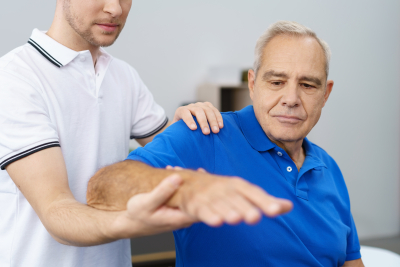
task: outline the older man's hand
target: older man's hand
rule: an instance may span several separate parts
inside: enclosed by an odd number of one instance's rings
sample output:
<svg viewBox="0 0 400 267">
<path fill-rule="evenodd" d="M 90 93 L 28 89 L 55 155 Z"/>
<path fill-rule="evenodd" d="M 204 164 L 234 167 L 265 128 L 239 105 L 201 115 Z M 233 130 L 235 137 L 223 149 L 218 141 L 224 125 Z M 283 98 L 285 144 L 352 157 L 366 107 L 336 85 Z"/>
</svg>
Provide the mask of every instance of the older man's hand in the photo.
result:
<svg viewBox="0 0 400 267">
<path fill-rule="evenodd" d="M 194 221 L 201 221 L 211 226 L 218 226 L 224 223 L 231 224 L 236 224 L 243 221 L 249 224 L 255 224 L 260 220 L 262 214 L 272 217 L 288 212 L 293 208 L 290 201 L 273 197 L 266 193 L 263 189 L 240 178 L 213 175 L 208 173 L 188 170 L 170 170 L 156 169 L 140 162 L 128 160 L 102 169 L 91 179 L 88 186 L 87 201 L 88 205 L 102 210 L 125 210 L 128 202 L 134 195 L 150 191 L 158 185 L 166 176 L 176 173 L 182 178 L 183 182 L 172 197 L 164 202 L 167 206 L 178 209 L 186 214 Z"/>
<path fill-rule="evenodd" d="M 292 208 L 292 204 L 290 201 L 273 197 L 259 187 L 250 183 L 245 180 L 238 177 L 228 177 L 213 175 L 202 172 L 195 172 L 183 170 L 179 172 L 184 177 L 184 182 L 167 204 L 173 207 L 177 207 L 188 214 L 190 216 L 211 226 L 218 226 L 224 223 L 231 224 L 237 224 L 243 221 L 249 224 L 256 224 L 261 218 L 262 214 L 273 217 L 289 212 Z"/>
</svg>

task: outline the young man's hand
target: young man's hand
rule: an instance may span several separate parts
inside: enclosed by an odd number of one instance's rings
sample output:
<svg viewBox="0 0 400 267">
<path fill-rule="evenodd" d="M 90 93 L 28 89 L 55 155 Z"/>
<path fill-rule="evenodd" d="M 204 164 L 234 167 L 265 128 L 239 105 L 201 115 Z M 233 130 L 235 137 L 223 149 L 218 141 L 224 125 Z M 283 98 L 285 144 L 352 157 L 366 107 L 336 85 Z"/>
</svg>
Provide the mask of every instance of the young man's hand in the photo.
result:
<svg viewBox="0 0 400 267">
<path fill-rule="evenodd" d="M 206 135 L 210 134 L 210 129 L 209 124 L 213 133 L 218 133 L 223 127 L 223 121 L 222 117 L 220 113 L 211 103 L 207 102 L 198 102 L 196 103 L 181 107 L 176 110 L 172 123 L 176 122 L 182 119 L 191 130 L 196 130 L 197 126 L 193 118 L 195 116 L 201 128 L 202 132 Z"/>
<path fill-rule="evenodd" d="M 155 188 L 151 192 L 139 194 L 133 197 L 128 201 L 126 211 L 121 212 L 111 227 L 110 238 L 128 238 L 155 234 L 187 227 L 197 221 L 176 208 L 172 208 L 165 205 L 165 204 L 182 184 L 182 178 L 177 174 L 173 174 L 166 178 Z"/>
</svg>

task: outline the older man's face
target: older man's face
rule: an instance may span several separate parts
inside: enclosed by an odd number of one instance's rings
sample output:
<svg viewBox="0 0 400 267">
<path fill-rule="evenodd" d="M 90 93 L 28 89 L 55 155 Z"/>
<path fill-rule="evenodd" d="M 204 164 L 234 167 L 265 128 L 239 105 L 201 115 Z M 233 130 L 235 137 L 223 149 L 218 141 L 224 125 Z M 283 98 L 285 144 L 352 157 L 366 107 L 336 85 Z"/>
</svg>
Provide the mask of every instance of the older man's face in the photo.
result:
<svg viewBox="0 0 400 267">
<path fill-rule="evenodd" d="M 324 53 L 320 45 L 314 38 L 306 37 L 296 37 L 285 35 L 281 35 L 273 38 L 264 49 L 263 59 L 256 78 L 253 71 L 249 71 L 249 81 L 250 95 L 253 101 L 254 110 L 258 121 L 267 135 L 273 142 L 278 143 L 296 142 L 305 138 L 320 118 L 322 108 L 325 104 L 329 96 L 333 85 L 333 81 L 326 81 Z"/>
</svg>

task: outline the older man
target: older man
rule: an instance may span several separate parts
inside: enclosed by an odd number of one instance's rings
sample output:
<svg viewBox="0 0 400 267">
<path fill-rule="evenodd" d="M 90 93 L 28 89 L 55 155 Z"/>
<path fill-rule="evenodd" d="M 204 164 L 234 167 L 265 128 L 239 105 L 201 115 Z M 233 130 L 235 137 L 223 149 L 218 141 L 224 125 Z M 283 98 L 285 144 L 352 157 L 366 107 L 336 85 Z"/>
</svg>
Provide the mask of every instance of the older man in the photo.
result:
<svg viewBox="0 0 400 267">
<path fill-rule="evenodd" d="M 343 177 L 337 164 L 324 150 L 310 142 L 306 137 L 317 122 L 332 90 L 333 81 L 328 79 L 330 52 L 328 45 L 317 37 L 313 31 L 297 23 L 283 21 L 273 24 L 260 38 L 256 46 L 254 70 L 250 70 L 248 75 L 250 94 L 254 104 L 240 111 L 223 114 L 225 127 L 220 133 L 207 136 L 186 129 L 183 123 L 176 124 L 157 137 L 152 143 L 131 153 L 126 162 L 99 173 L 92 181 L 94 186 L 108 177 L 120 177 L 122 183 L 118 186 L 132 188 L 142 169 L 156 173 L 161 170 L 152 170 L 134 161 L 140 161 L 149 165 L 162 168 L 171 165 L 194 169 L 201 167 L 211 173 L 222 175 L 239 176 L 259 186 L 273 195 L 291 200 L 294 205 L 293 211 L 283 216 L 274 218 L 263 217 L 258 225 L 252 226 L 241 224 L 236 226 L 225 225 L 220 228 L 212 228 L 202 223 L 174 232 L 177 252 L 177 266 L 363 266 L 357 233 L 350 209 L 349 197 Z M 231 209 L 239 202 L 236 197 L 229 203 L 215 200 L 213 207 L 216 211 L 226 210 L 221 219 L 233 224 L 241 216 Z M 171 206 L 177 205 L 185 211 L 191 212 L 184 202 L 192 197 L 184 192 L 186 181 L 170 202 Z M 95 198 L 91 191 L 89 195 L 104 205 L 118 205 L 122 198 L 108 203 L 104 198 Z M 116 188 L 95 188 L 111 199 Z M 202 187 L 199 193 L 193 191 L 193 197 L 201 193 Z"/>
<path fill-rule="evenodd" d="M 155 102 L 152 95 L 133 67 L 107 53 L 102 47 L 112 45 L 123 29 L 132 4 L 132 0 L 57 0 L 55 15 L 50 29 L 45 33 L 35 29 L 27 43 L 0 58 L 0 266 L 131 266 L 131 257 L 128 238 L 181 228 L 188 225 L 194 220 L 202 220 L 207 214 L 196 218 L 190 217 L 178 210 L 167 208 L 163 204 L 181 184 L 181 178 L 172 175 L 150 193 L 134 198 L 129 209 L 119 212 L 102 211 L 85 205 L 88 180 L 99 168 L 125 159 L 129 148 L 129 139 L 135 139 L 143 145 L 151 141 L 155 135 L 163 131 L 169 125 L 164 110 Z M 223 120 L 216 109 L 208 104 L 199 104 L 178 108 L 173 121 L 183 118 L 190 126 L 197 127 L 191 115 L 195 114 L 204 133 L 218 132 Z M 208 127 L 207 118 L 212 128 Z"/>
</svg>

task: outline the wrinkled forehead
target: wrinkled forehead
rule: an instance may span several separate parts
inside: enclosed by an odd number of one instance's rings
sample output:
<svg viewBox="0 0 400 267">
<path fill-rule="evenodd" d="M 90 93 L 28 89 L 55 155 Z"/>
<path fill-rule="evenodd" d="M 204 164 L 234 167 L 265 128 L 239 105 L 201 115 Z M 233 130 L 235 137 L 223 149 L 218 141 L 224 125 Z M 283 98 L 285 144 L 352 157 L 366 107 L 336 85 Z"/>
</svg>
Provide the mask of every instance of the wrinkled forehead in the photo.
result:
<svg viewBox="0 0 400 267">
<path fill-rule="evenodd" d="M 312 37 L 300 37 L 288 35 L 278 35 L 270 40 L 270 42 L 264 47 L 262 61 L 260 68 L 261 74 L 267 71 L 271 71 L 271 70 L 282 73 L 285 73 L 289 76 L 298 76 L 311 75 L 319 77 L 323 80 L 326 80 L 325 65 L 325 56 L 322 48 L 318 42 Z"/>
</svg>

